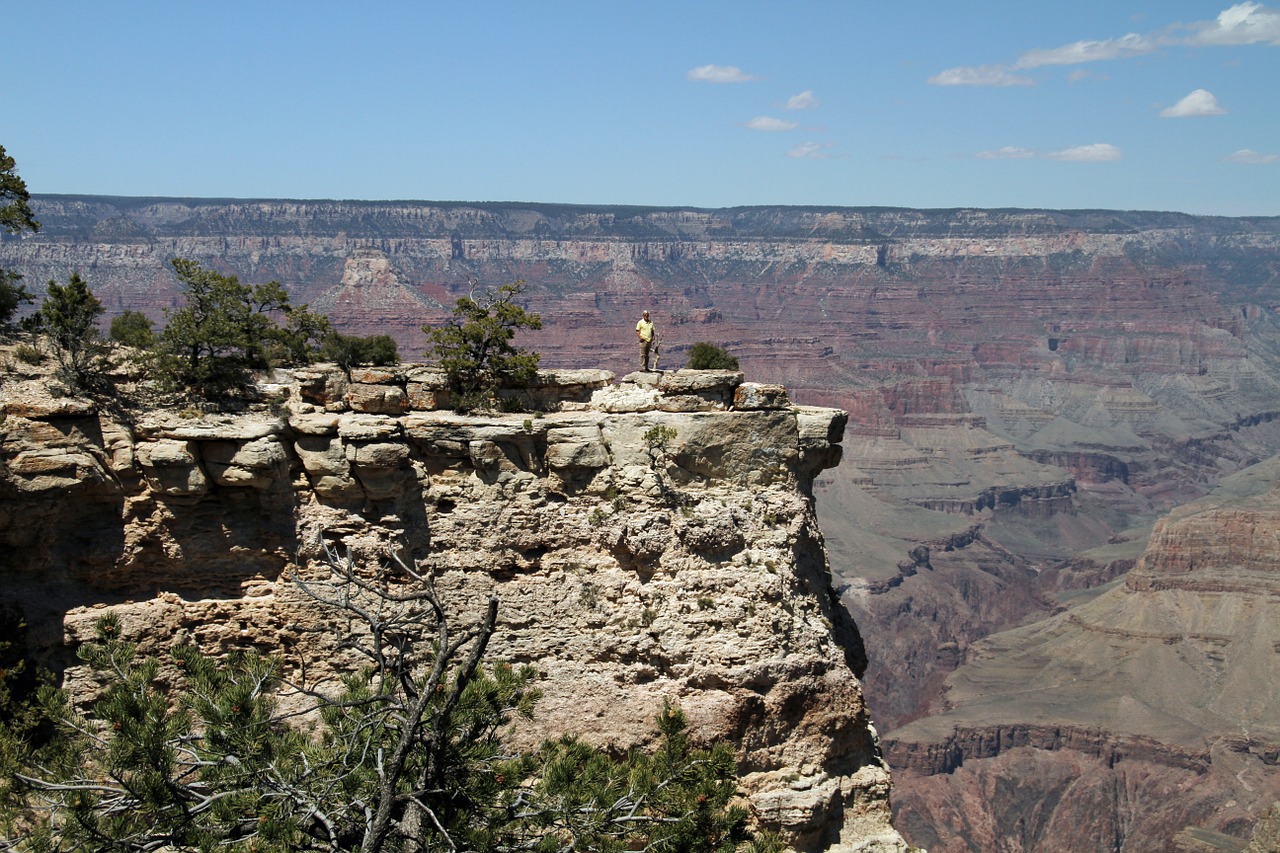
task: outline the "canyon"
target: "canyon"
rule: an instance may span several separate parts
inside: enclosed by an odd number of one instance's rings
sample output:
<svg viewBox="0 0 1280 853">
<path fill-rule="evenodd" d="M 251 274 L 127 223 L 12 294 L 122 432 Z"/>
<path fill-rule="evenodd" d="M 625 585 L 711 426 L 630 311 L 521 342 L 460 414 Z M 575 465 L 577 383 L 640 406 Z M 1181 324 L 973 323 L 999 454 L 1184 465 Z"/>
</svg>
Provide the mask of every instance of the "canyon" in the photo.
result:
<svg viewBox="0 0 1280 853">
<path fill-rule="evenodd" d="M 662 368 L 680 367 L 689 345 L 707 340 L 732 350 L 751 381 L 783 385 L 796 403 L 848 411 L 841 464 L 814 473 L 817 509 L 841 606 L 858 628 L 868 661 L 861 684 L 894 773 L 896 821 L 908 841 L 937 850 L 1162 850 L 1241 842 L 1276 794 L 1263 780 L 1275 740 L 1260 715 L 1267 706 L 1265 612 L 1280 586 L 1259 544 L 1274 518 L 1258 506 L 1230 509 L 1231 501 L 1268 502 L 1268 461 L 1280 448 L 1280 219 L 1199 217 L 1159 212 L 759 207 L 712 210 L 513 204 L 146 199 L 36 196 L 39 234 L 0 240 L 0 266 L 25 272 L 29 285 L 80 271 L 111 314 L 138 309 L 158 320 L 181 299 L 167 261 L 186 256 L 252 283 L 274 279 L 348 333 L 394 335 L 407 361 L 423 357 L 423 323 L 440 323 L 459 294 L 521 278 L 545 328 L 522 340 L 542 352 L 544 368 L 627 372 L 635 366 L 633 322 L 648 307 L 663 338 Z M 1223 706 L 1218 715 L 1193 715 L 1175 697 L 1143 693 L 1145 677 L 1172 679 Z M 62 546 L 68 563 L 88 544 L 74 533 Z M 1184 670 L 1154 653 L 1182 651 Z M 1116 657 L 1146 663 L 1117 671 Z"/>
</svg>

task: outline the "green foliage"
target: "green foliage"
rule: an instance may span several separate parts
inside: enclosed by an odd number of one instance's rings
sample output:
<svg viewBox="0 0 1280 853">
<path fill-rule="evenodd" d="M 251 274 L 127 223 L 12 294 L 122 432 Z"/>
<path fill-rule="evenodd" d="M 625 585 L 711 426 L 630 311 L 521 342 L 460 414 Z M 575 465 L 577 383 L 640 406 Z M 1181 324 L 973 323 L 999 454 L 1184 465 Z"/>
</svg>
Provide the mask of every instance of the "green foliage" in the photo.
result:
<svg viewBox="0 0 1280 853">
<path fill-rule="evenodd" d="M 46 355 L 40 347 L 33 344 L 25 343 L 20 343 L 15 347 L 14 354 L 22 362 L 33 365 L 37 365 L 44 362 Z"/>
<path fill-rule="evenodd" d="M 394 339 L 386 335 L 377 335 L 368 337 L 348 336 L 334 332 L 325 338 L 321 352 L 321 357 L 336 364 L 346 371 L 357 365 L 370 365 L 383 366 L 397 364 L 399 360 L 397 345 Z"/>
<path fill-rule="evenodd" d="M 34 217 L 29 205 L 30 196 L 24 181 L 16 173 L 16 161 L 6 153 L 4 147 L 0 145 L 0 226 L 9 233 L 34 232 L 39 230 L 40 224 Z"/>
<path fill-rule="evenodd" d="M 21 283 L 22 275 L 11 271 L 0 269 L 0 328 L 9 328 L 18 309 L 23 304 L 29 304 L 34 302 L 34 295 Z"/>
<path fill-rule="evenodd" d="M 155 335 L 151 319 L 141 312 L 126 310 L 112 320 L 109 330 L 109 340 L 139 350 L 149 349 L 155 342 Z"/>
<path fill-rule="evenodd" d="M 307 306 L 290 307 L 287 294 L 277 281 L 253 286 L 241 284 L 235 276 L 225 276 L 187 259 L 175 258 L 171 264 L 185 289 L 186 305 L 168 314 L 168 323 L 159 336 L 150 361 L 162 385 L 200 399 L 212 399 L 240 393 L 249 385 L 251 371 L 267 368 L 274 363 L 307 363 L 312 357 L 315 342 L 329 333 L 328 319 L 308 312 Z M 281 328 L 271 315 L 284 315 L 287 324 Z"/>
<path fill-rule="evenodd" d="M 730 853 L 750 842 L 759 853 L 776 853 L 776 838 L 750 839 L 745 811 L 730 804 L 736 790 L 735 762 L 728 746 L 693 749 L 680 710 L 667 705 L 658 718 L 661 746 L 617 758 L 569 737 L 523 754 L 508 747 L 503 736 L 512 719 L 531 716 L 537 696 L 531 669 L 481 663 L 498 614 L 495 597 L 478 620 L 462 625 L 448 618 L 429 576 L 397 561 L 370 574 L 348 558 L 331 555 L 329 579 L 295 580 L 301 593 L 338 611 L 329 624 L 356 625 L 339 643 L 367 661 L 338 685 L 290 683 L 287 690 L 310 703 L 311 731 L 292 723 L 301 715 L 282 713 L 275 698 L 285 688 L 280 660 L 249 652 L 218 660 L 189 645 L 177 648 L 164 660 L 140 657 L 112 614 L 98 621 L 96 640 L 81 647 L 78 655 L 97 672 L 105 688 L 82 716 L 62 692 L 48 688 L 41 695 L 59 730 L 37 754 L 18 753 L 9 765 L 26 764 L 11 777 L 24 787 L 0 806 L 0 817 L 17 850 L 442 851 L 565 853 L 578 850 Z"/>
<path fill-rule="evenodd" d="M 656 425 L 645 432 L 642 438 L 649 452 L 651 460 L 655 463 L 666 458 L 670 450 L 669 445 L 678 437 L 678 432 L 675 428 L 663 425 Z"/>
<path fill-rule="evenodd" d="M 49 740 L 53 729 L 36 699 L 39 689 L 48 679 L 48 674 L 33 664 L 27 645 L 27 626 L 22 611 L 10 604 L 0 609 L 0 647 L 0 839 L 11 838 L 31 821 L 32 815 L 26 804 L 17 775 L 32 759 L 34 747 Z"/>
<path fill-rule="evenodd" d="M 105 368 L 105 348 L 97 322 L 105 309 L 77 272 L 73 272 L 65 287 L 52 280 L 48 282 L 47 293 L 36 316 L 39 329 L 49 337 L 60 366 L 58 378 L 73 388 L 88 389 L 99 381 Z"/>
<path fill-rule="evenodd" d="M 322 343 L 333 333 L 328 317 L 309 311 L 309 305 L 291 306 L 287 305 L 287 295 L 280 289 L 285 301 L 282 309 L 285 315 L 285 325 L 273 333 L 274 345 L 268 349 L 271 363 L 300 365 L 312 363 L 320 357 Z"/>
<path fill-rule="evenodd" d="M 705 750 L 690 747 L 685 716 L 678 708 L 668 703 L 656 719 L 662 741 L 653 753 L 634 751 L 623 758 L 614 758 L 571 737 L 546 743 L 529 758 L 532 784 L 518 789 L 510 808 L 523 815 L 517 827 L 516 847 L 554 853 L 572 850 L 619 851 L 642 848 L 648 851 L 716 851 L 730 853 L 753 841 L 747 829 L 748 813 L 740 807 L 728 805 L 736 793 L 736 770 L 732 751 L 724 743 Z M 775 837 L 762 836 L 749 848 L 762 853 L 781 849 Z"/>
<path fill-rule="evenodd" d="M 479 299 L 471 295 L 457 299 L 452 318 L 440 327 L 422 327 L 430 341 L 429 352 L 448 375 L 456 409 L 463 410 L 497 405 L 499 389 L 520 387 L 529 383 L 536 375 L 540 354 L 513 346 L 512 340 L 519 329 L 542 329 L 541 315 L 528 312 L 513 301 L 525 289 L 523 280 L 499 286 L 495 292 Z"/>
<path fill-rule="evenodd" d="M 704 342 L 700 342 L 692 345 L 689 351 L 688 364 L 689 369 L 710 370 L 739 370 L 739 364 L 738 359 L 720 346 Z"/>
<path fill-rule="evenodd" d="M 0 228 L 9 233 L 16 234 L 26 231 L 34 232 L 39 230 L 40 224 L 34 217 L 29 205 L 30 197 L 24 181 L 16 173 L 16 161 L 6 153 L 4 147 L 0 145 Z M 34 295 L 21 284 L 21 275 L 15 272 L 0 269 L 0 328 L 7 328 L 11 323 L 20 305 L 34 303 Z"/>
</svg>

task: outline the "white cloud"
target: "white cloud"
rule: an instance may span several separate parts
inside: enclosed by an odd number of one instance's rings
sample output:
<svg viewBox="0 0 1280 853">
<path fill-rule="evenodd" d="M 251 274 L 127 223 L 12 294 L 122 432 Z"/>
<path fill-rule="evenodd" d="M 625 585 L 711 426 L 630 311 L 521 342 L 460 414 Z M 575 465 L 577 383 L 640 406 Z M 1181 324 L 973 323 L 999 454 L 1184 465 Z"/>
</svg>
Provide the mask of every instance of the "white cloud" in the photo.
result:
<svg viewBox="0 0 1280 853">
<path fill-rule="evenodd" d="M 1113 145 L 1105 143 L 1096 143 L 1091 145 L 1076 146 L 1049 153 L 1045 155 L 1050 159 L 1065 161 L 1088 162 L 1108 162 L 1122 159 L 1122 154 L 1119 148 Z"/>
<path fill-rule="evenodd" d="M 758 116 L 746 123 L 746 127 L 753 130 L 774 132 L 779 131 L 787 131 L 795 129 L 799 126 L 796 123 L 765 116 Z"/>
<path fill-rule="evenodd" d="M 826 151 L 832 146 L 829 144 L 821 144 L 817 142 L 809 141 L 796 146 L 787 152 L 788 157 L 800 159 L 831 159 L 830 154 Z"/>
<path fill-rule="evenodd" d="M 1226 110 L 1219 105 L 1214 95 L 1206 90 L 1202 89 L 1197 89 L 1187 95 L 1175 104 L 1159 112 L 1160 117 L 1175 118 L 1220 115 L 1226 114 Z"/>
<path fill-rule="evenodd" d="M 1148 36 L 1129 34 L 1120 38 L 1101 40 L 1084 40 L 1053 49 L 1028 51 L 1017 59 L 1014 68 L 1035 68 L 1047 65 L 1071 65 L 1089 62 L 1122 58 L 1148 53 L 1156 49 L 1158 41 Z"/>
<path fill-rule="evenodd" d="M 737 67 L 732 66 L 704 65 L 687 71 L 687 79 L 695 81 L 719 84 L 734 83 L 743 83 L 758 80 L 755 76 L 747 74 Z"/>
<path fill-rule="evenodd" d="M 992 64 L 951 68 L 929 78 L 929 83 L 948 86 L 961 85 L 988 86 L 1032 85 L 1035 81 L 1014 72 L 1054 65 L 1070 65 L 1135 57 L 1169 46 L 1200 47 L 1265 43 L 1280 46 L 1280 12 L 1254 2 L 1241 2 L 1224 9 L 1214 20 L 1173 25 L 1147 34 L 1132 33 L 1116 38 L 1078 41 L 1055 48 L 1030 50 L 1024 53 L 1012 64 Z"/>
<path fill-rule="evenodd" d="M 1184 40 L 1187 45 L 1240 45 L 1264 42 L 1280 46 L 1280 12 L 1270 10 L 1256 2 L 1244 2 L 1232 6 L 1220 13 L 1215 20 L 1191 25 L 1191 29 L 1196 31 L 1193 36 Z"/>
<path fill-rule="evenodd" d="M 1006 146 L 997 150 L 978 152 L 975 156 L 981 159 L 1024 159 L 1036 157 L 1037 153 L 1031 150 L 1014 146 Z"/>
<path fill-rule="evenodd" d="M 1280 162 L 1280 154 L 1263 154 L 1246 148 L 1235 152 L 1227 157 L 1226 160 L 1233 162 L 1250 165 L 1260 165 Z"/>
<path fill-rule="evenodd" d="M 813 109 L 819 107 L 819 101 L 810 89 L 793 96 L 789 98 L 785 105 L 785 109 L 790 110 L 798 110 Z"/>
<path fill-rule="evenodd" d="M 998 65 L 985 65 L 981 66 L 961 66 L 945 70 L 929 78 L 927 82 L 934 85 L 947 86 L 999 86 L 1034 85 L 1034 81 L 1024 76 L 1010 74 L 1008 66 Z"/>
<path fill-rule="evenodd" d="M 995 160 L 1036 159 L 1047 159 L 1063 161 L 1090 162 L 1108 162 L 1122 159 L 1122 153 L 1118 147 L 1104 142 L 1090 145 L 1077 146 L 1049 152 L 1041 151 L 1014 146 L 1007 146 L 997 149 L 977 152 L 973 156 L 978 159 Z"/>
</svg>

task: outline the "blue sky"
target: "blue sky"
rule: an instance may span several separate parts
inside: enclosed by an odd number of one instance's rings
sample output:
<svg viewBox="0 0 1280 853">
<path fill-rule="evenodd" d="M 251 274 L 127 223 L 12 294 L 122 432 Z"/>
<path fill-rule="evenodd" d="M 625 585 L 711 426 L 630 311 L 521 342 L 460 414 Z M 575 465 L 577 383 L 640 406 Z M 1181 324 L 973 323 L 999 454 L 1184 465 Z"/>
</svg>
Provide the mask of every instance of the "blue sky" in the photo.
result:
<svg viewBox="0 0 1280 853">
<path fill-rule="evenodd" d="M 513 201 L 718 207 L 759 204 L 1175 209 L 1196 214 L 1280 215 L 1280 5 L 1180 0 L 959 0 L 876 2 L 618 2 L 452 0 L 448 2 L 8 1 L 3 12 L 6 48 L 0 55 L 0 138 L 32 192 L 162 196 Z"/>
</svg>

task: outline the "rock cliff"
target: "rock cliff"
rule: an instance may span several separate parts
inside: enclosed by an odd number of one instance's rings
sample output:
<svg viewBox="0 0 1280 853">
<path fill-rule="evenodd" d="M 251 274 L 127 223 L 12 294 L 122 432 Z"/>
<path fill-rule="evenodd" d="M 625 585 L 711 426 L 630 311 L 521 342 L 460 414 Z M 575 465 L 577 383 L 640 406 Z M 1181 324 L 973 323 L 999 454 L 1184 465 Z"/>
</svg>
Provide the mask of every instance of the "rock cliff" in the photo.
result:
<svg viewBox="0 0 1280 853">
<path fill-rule="evenodd" d="M 966 850 L 975 838 L 986 838 L 992 849 L 1076 850 L 1091 837 L 1100 849 L 1191 850 L 1184 830 L 1205 830 L 1244 845 L 1252 823 L 1279 799 L 1280 699 L 1275 690 L 1280 629 L 1272 615 L 1280 590 L 1277 538 L 1280 534 L 1280 459 L 1273 458 L 1228 479 L 1207 498 L 1179 508 L 1156 523 L 1145 552 L 1130 572 L 1093 600 L 1037 624 L 994 635 L 972 647 L 964 664 L 949 678 L 936 713 L 895 731 L 885 747 L 899 773 L 915 777 L 900 805 L 899 818 L 936 850 Z"/>
<path fill-rule="evenodd" d="M 121 614 L 124 634 L 150 652 L 187 639 L 212 649 L 254 647 L 284 654 L 288 668 L 309 667 L 312 679 L 344 660 L 335 638 L 287 575 L 310 570 L 327 542 L 369 557 L 391 551 L 429 567 L 447 604 L 466 612 L 496 592 L 502 604 L 490 657 L 535 666 L 543 694 L 534 723 L 518 732 L 527 741 L 568 731 L 619 750 L 643 745 L 656 735 L 651 720 L 668 698 L 685 709 L 697 737 L 736 744 L 744 794 L 761 824 L 776 829 L 799 850 L 902 851 L 906 847 L 889 822 L 889 779 L 858 679 L 866 663 L 860 635 L 835 597 L 810 490 L 815 474 L 839 462 L 846 415 L 840 410 L 792 405 L 782 386 L 745 383 L 741 373 L 689 371 L 633 375 L 618 385 L 606 371 L 544 372 L 525 400 L 537 412 L 464 417 L 438 407 L 447 393 L 439 373 L 416 367 L 359 371 L 298 370 L 262 387 L 265 404 L 238 414 L 109 411 L 82 399 L 49 396 L 43 377 L 14 370 L 3 380 L 0 434 L 0 590 L 24 606 L 47 653 L 73 692 L 90 689 L 65 649 L 86 638 L 104 607 Z"/>
<path fill-rule="evenodd" d="M 941 709 L 941 689 L 982 637 L 1088 603 L 1137 563 L 1156 520 L 1175 506 L 1201 498 L 1220 480 L 1280 450 L 1280 217 L 1224 218 L 1136 211 L 944 210 L 755 207 L 718 210 L 519 204 L 95 198 L 43 195 L 34 200 L 43 231 L 20 239 L 0 236 L 0 264 L 25 272 L 32 286 L 78 268 L 113 313 L 129 308 L 159 316 L 179 299 L 167 261 L 183 255 L 254 282 L 278 278 L 295 298 L 329 312 L 345 332 L 394 334 L 409 358 L 422 352 L 421 323 L 437 321 L 470 285 L 527 279 L 528 305 L 548 321 L 533 343 L 552 367 L 595 365 L 622 373 L 634 364 L 632 324 L 642 308 L 650 308 L 665 339 L 663 367 L 680 366 L 688 345 L 703 340 L 728 346 L 753 377 L 785 384 L 794 401 L 849 411 L 844 463 L 814 483 L 841 601 L 863 628 L 868 654 L 866 697 L 886 733 Z M 1009 762 L 983 781 L 994 788 L 1041 792 L 1034 762 Z M 946 778 L 906 775 L 899 792 Z M 433 390 L 407 384 L 384 405 Z M 1010 811 L 1015 826 L 988 828 L 1004 839 L 1015 838 L 1019 811 Z M 1035 728 L 1041 721 L 1026 718 L 1008 725 Z"/>
</svg>

